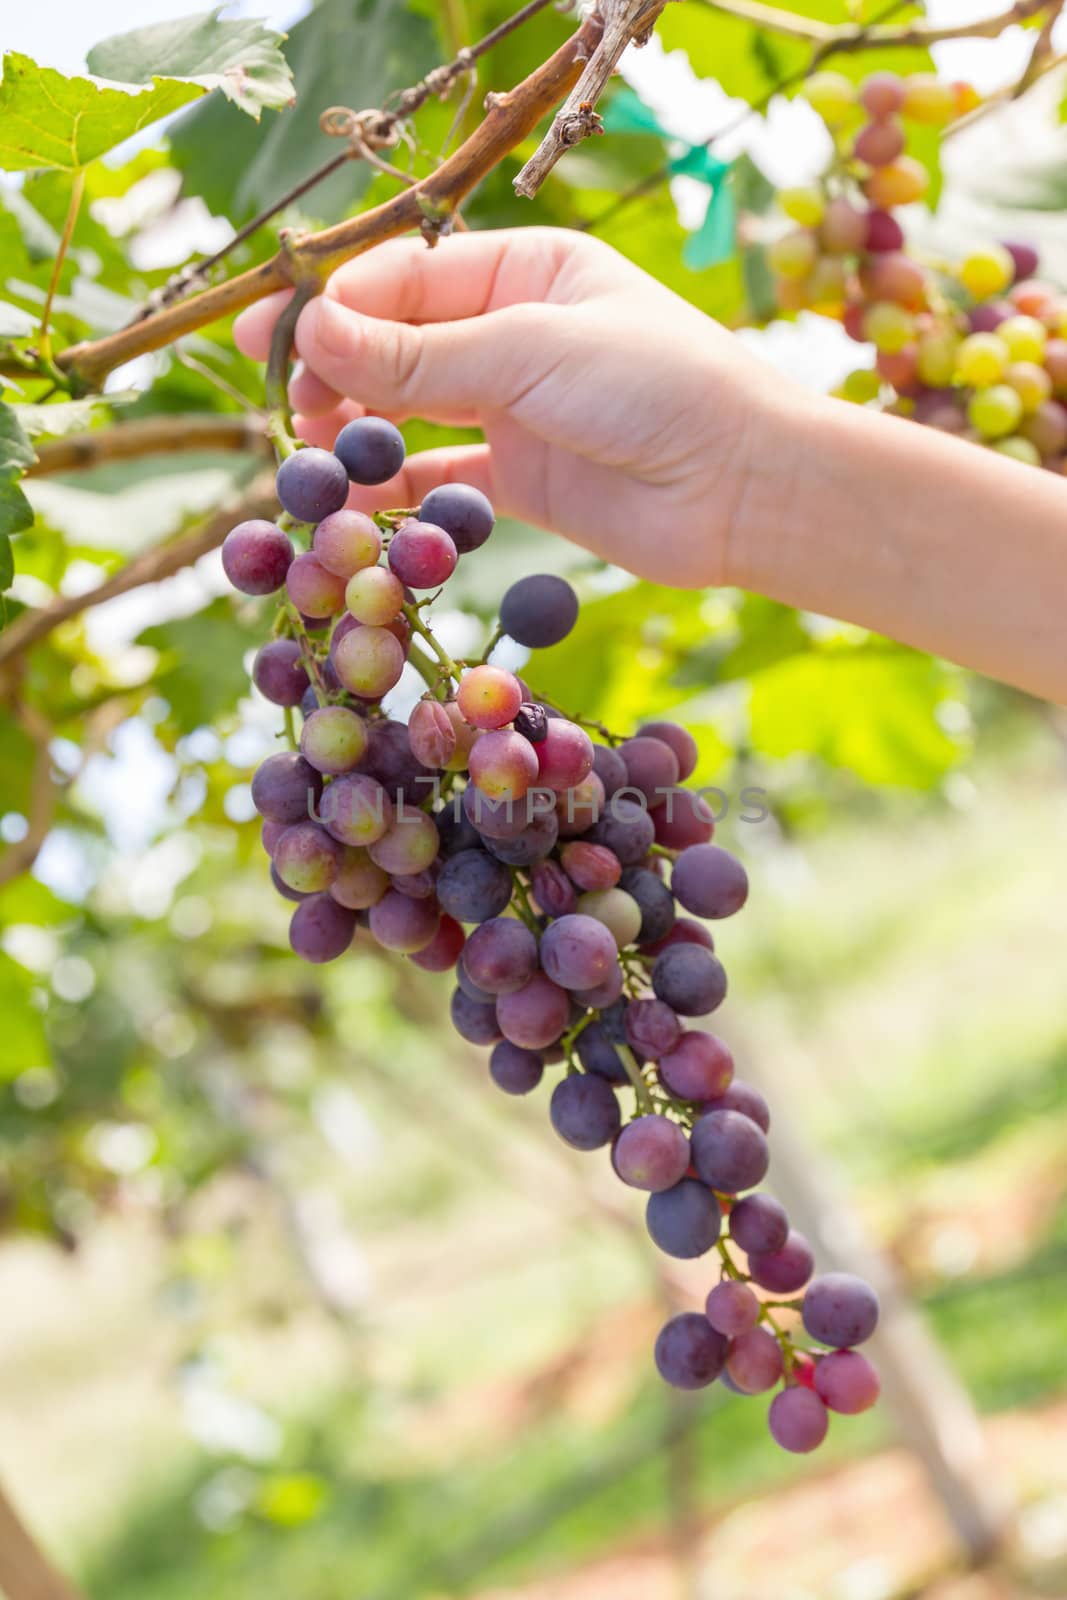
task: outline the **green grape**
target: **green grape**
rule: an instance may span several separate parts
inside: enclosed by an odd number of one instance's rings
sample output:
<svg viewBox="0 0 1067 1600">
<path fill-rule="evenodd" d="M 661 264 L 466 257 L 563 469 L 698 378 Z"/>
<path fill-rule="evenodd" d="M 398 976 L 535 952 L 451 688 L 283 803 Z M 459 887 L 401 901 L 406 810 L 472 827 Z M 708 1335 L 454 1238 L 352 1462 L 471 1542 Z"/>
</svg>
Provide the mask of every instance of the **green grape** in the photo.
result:
<svg viewBox="0 0 1067 1600">
<path fill-rule="evenodd" d="M 864 316 L 863 327 L 865 335 L 879 351 L 889 354 L 898 353 L 911 343 L 915 332 L 915 319 L 909 312 L 894 302 L 885 301 L 876 303 L 869 307 Z"/>
<path fill-rule="evenodd" d="M 1007 347 L 1012 361 L 1040 363 L 1044 358 L 1048 341 L 1048 330 L 1036 317 L 1022 315 L 1008 318 L 998 326 L 997 335 Z"/>
<path fill-rule="evenodd" d="M 972 396 L 968 406 L 968 420 L 985 439 L 997 439 L 1011 434 L 1017 426 L 1023 415 L 1022 401 L 1016 391 L 1007 384 L 996 384 L 978 391 Z"/>
<path fill-rule="evenodd" d="M 1042 463 L 1040 453 L 1035 445 L 1026 438 L 1016 434 L 993 442 L 991 448 L 1000 453 L 1029 466 L 1038 466 Z"/>
<path fill-rule="evenodd" d="M 818 243 L 814 234 L 803 229 L 796 229 L 785 234 L 770 244 L 767 251 L 768 265 L 777 276 L 788 279 L 805 279 L 814 266 L 818 255 Z"/>
<path fill-rule="evenodd" d="M 921 335 L 917 341 L 916 360 L 917 375 L 930 388 L 950 387 L 956 368 L 957 357 L 961 341 L 956 329 L 946 326 L 938 326 Z"/>
<path fill-rule="evenodd" d="M 984 300 L 1001 293 L 1012 284 L 1015 274 L 1014 262 L 1009 252 L 1000 245 L 992 244 L 980 250 L 972 252 L 961 264 L 958 270 L 959 280 L 976 300 Z"/>
<path fill-rule="evenodd" d="M 1008 348 L 996 334 L 986 333 L 975 333 L 964 339 L 957 352 L 956 373 L 959 379 L 968 386 L 980 388 L 996 383 L 1002 378 L 1010 359 Z"/>
<path fill-rule="evenodd" d="M 830 127 L 839 126 L 848 120 L 855 110 L 857 103 L 856 87 L 842 74 L 831 71 L 822 71 L 812 75 L 802 87 L 799 92 Z"/>
<path fill-rule="evenodd" d="M 816 185 L 784 189 L 778 193 L 778 202 L 784 214 L 803 228 L 816 228 L 822 220 L 826 209 L 826 202 L 822 191 Z"/>
</svg>

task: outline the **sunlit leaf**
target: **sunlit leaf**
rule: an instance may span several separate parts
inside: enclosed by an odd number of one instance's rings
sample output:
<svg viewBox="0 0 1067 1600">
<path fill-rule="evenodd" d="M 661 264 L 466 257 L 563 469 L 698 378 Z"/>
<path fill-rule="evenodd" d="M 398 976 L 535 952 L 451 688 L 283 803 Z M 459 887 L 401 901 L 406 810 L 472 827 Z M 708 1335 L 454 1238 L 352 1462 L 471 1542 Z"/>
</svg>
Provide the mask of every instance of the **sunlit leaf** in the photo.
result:
<svg viewBox="0 0 1067 1600">
<path fill-rule="evenodd" d="M 141 28 L 102 41 L 87 54 L 88 69 L 97 76 L 124 83 L 146 83 L 152 75 L 191 82 L 207 90 L 217 88 L 239 108 L 257 120 L 264 108 L 280 109 L 293 101 L 292 75 L 279 46 L 284 37 L 255 19 L 222 19 L 221 8 Z"/>
</svg>

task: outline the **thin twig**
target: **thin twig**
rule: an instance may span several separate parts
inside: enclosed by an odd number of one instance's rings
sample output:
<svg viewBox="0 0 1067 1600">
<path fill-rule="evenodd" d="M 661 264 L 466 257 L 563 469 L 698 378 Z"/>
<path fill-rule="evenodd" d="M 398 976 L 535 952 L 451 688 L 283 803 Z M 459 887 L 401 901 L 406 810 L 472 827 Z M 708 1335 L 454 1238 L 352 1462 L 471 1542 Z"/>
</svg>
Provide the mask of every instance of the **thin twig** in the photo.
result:
<svg viewBox="0 0 1067 1600">
<path fill-rule="evenodd" d="M 219 415 L 156 415 L 37 444 L 37 461 L 29 468 L 26 477 L 37 477 L 82 470 L 107 462 L 199 450 L 215 450 L 263 455 L 269 452 L 260 413 L 245 416 Z"/>
<path fill-rule="evenodd" d="M 67 255 L 80 209 L 85 183 L 84 167 L 75 173 L 62 234 L 54 261 L 40 323 L 38 342 L 42 355 L 48 360 L 51 355 L 51 341 L 49 333 L 49 325 L 54 300 L 59 284 L 62 268 Z"/>
<path fill-rule="evenodd" d="M 834 25 L 795 15 L 757 0 L 701 0 L 709 8 L 786 36 L 807 41 L 826 49 L 828 53 L 854 52 L 871 48 L 927 48 L 935 44 L 963 38 L 996 38 L 1007 28 L 1035 17 L 1055 0 L 1018 0 L 1001 13 L 977 21 L 939 26 L 922 23 L 909 24 L 903 27 L 882 28 L 873 23 Z"/>
<path fill-rule="evenodd" d="M 58 597 L 42 608 L 22 612 L 0 635 L 0 667 L 14 660 L 64 622 L 90 608 L 142 586 L 173 575 L 219 545 L 236 521 L 273 515 L 277 509 L 273 471 L 258 475 L 243 493 L 218 509 L 205 523 L 166 544 L 156 546 L 130 561 L 109 579 L 85 593 Z"/>
</svg>

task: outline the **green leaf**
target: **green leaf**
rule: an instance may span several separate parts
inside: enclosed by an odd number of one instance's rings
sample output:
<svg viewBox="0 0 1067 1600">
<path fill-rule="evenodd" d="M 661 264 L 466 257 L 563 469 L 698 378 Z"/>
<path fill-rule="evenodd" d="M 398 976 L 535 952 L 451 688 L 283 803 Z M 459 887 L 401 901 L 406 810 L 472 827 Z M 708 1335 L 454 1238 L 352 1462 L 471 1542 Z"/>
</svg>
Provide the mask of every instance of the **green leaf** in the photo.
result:
<svg viewBox="0 0 1067 1600">
<path fill-rule="evenodd" d="M 12 583 L 14 575 L 14 567 L 13 554 L 10 537 L 5 534 L 0 537 L 0 591 L 6 590 Z M 6 622 L 6 607 L 4 620 Z"/>
<path fill-rule="evenodd" d="M 23 424 L 15 408 L 0 401 L 0 475 L 22 472 L 32 464 L 36 458 Z"/>
<path fill-rule="evenodd" d="M 75 400 L 59 401 L 41 405 L 31 404 L 18 405 L 12 408 L 25 434 L 32 438 L 44 435 L 58 437 L 87 430 L 95 419 L 106 414 L 109 408 L 133 403 L 141 398 L 139 390 L 109 392 L 106 396 L 91 396 Z"/>
<path fill-rule="evenodd" d="M 69 922 L 79 914 L 77 908 L 62 900 L 49 888 L 31 875 L 24 873 L 0 888 L 0 926 L 6 927 L 16 923 L 27 923 L 39 926 L 56 925 Z"/>
<path fill-rule="evenodd" d="M 272 202 L 340 150 L 339 142 L 322 134 L 318 120 L 323 109 L 334 104 L 360 108 L 382 104 L 390 92 L 416 81 L 441 59 L 430 22 L 409 13 L 403 0 L 324 0 L 292 28 L 287 49 L 297 88 L 297 105 L 256 125 L 217 96 L 185 115 L 169 133 L 174 160 L 184 174 L 186 190 L 200 195 L 211 210 L 240 222 Z M 319 185 L 304 203 L 318 218 L 335 220 L 353 207 L 371 182 L 374 173 L 363 164 L 354 162 Z"/>
<path fill-rule="evenodd" d="M 234 709 L 238 700 L 249 692 L 249 681 L 244 665 L 244 655 L 251 645 L 262 644 L 262 629 L 253 624 L 240 621 L 229 599 L 219 599 L 196 615 L 153 627 L 141 634 L 137 642 L 161 652 L 161 667 L 154 680 L 154 689 L 170 703 L 173 723 L 183 732 L 191 731 Z"/>
<path fill-rule="evenodd" d="M 35 757 L 35 748 L 31 739 L 7 711 L 0 711 L 0 811 L 28 814 Z"/>
<path fill-rule="evenodd" d="M 50 1060 L 42 1013 L 34 1003 L 33 994 L 37 981 L 32 974 L 6 954 L 0 951 L 0 1013 L 5 1021 L 0 1033 L 0 1077 L 10 1079 L 31 1068 L 47 1065 Z"/>
<path fill-rule="evenodd" d="M 38 66 L 31 58 L 13 51 L 3 57 L 3 78 L 0 82 L 0 169 L 20 171 L 48 168 L 74 172 L 121 143 L 127 138 L 205 93 L 203 87 L 194 84 L 152 78 L 150 87 L 133 91 L 84 77 L 68 77 L 52 69 Z"/>
<path fill-rule="evenodd" d="M 0 478 L 0 537 L 21 532 L 32 526 L 34 518 L 33 508 L 16 481 L 10 477 Z"/>
<path fill-rule="evenodd" d="M 194 83 L 208 90 L 217 88 L 241 110 L 258 121 L 263 108 L 280 109 L 292 103 L 294 96 L 292 74 L 279 46 L 284 37 L 255 19 L 221 20 L 221 7 L 211 11 L 137 29 L 107 39 L 92 48 L 86 62 L 93 75 L 124 83 L 146 83 L 150 74 Z"/>
<path fill-rule="evenodd" d="M 848 769 L 871 784 L 927 788 L 937 783 L 959 758 L 962 746 L 942 729 L 936 718 L 937 707 L 951 692 L 947 669 L 936 660 L 878 642 L 861 648 L 836 646 L 793 656 L 758 674 L 752 679 L 750 709 L 753 747 L 779 759 L 802 752 L 819 758 L 832 766 Z"/>
</svg>

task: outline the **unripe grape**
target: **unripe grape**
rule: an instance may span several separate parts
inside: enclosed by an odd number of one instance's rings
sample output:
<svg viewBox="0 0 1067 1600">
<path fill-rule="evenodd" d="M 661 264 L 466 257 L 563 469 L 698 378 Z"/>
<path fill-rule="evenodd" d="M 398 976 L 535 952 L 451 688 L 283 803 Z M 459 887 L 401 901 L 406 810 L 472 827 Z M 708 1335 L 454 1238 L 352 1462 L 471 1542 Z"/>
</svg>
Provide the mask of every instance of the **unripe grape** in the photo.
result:
<svg viewBox="0 0 1067 1600">
<path fill-rule="evenodd" d="M 577 903 L 577 912 L 595 919 L 609 929 L 620 949 L 634 943 L 640 932 L 642 920 L 642 912 L 636 900 L 624 890 L 616 888 L 587 892 L 580 896 Z"/>
<path fill-rule="evenodd" d="M 344 592 L 344 601 L 349 613 L 362 624 L 383 628 L 400 613 L 404 602 L 404 587 L 394 573 L 382 566 L 370 566 L 354 573 L 348 582 Z"/>
<path fill-rule="evenodd" d="M 896 118 L 873 121 L 860 130 L 855 139 L 853 151 L 856 158 L 874 168 L 884 166 L 894 161 L 903 153 L 905 146 L 904 128 Z"/>
<path fill-rule="evenodd" d="M 958 353 L 961 341 L 959 335 L 954 328 L 941 324 L 920 335 L 916 347 L 916 371 L 922 382 L 931 388 L 942 388 L 951 385 L 956 369 Z"/>
<path fill-rule="evenodd" d="M 772 241 L 767 250 L 767 262 L 773 272 L 780 278 L 791 280 L 805 279 L 815 264 L 818 254 L 818 242 L 814 233 L 803 229 L 795 229 Z"/>
<path fill-rule="evenodd" d="M 871 301 L 891 301 L 913 310 L 925 305 L 927 289 L 927 276 L 922 267 L 905 254 L 897 252 L 889 252 L 876 255 L 861 267 L 860 284 Z"/>
<path fill-rule="evenodd" d="M 319 817 L 328 831 L 343 844 L 358 847 L 366 847 L 382 837 L 392 825 L 395 809 L 392 800 L 379 782 L 368 774 L 352 773 L 335 778 L 326 788 L 319 804 Z"/>
<path fill-rule="evenodd" d="M 844 197 L 838 197 L 828 203 L 820 229 L 820 238 L 823 248 L 832 255 L 851 254 L 863 248 L 867 237 L 868 222 L 866 213 Z"/>
<path fill-rule="evenodd" d="M 389 566 L 401 582 L 414 589 L 434 588 L 446 581 L 454 571 L 458 558 L 457 547 L 446 532 L 432 524 L 409 520 L 401 525 L 393 535 L 388 552 Z"/>
<path fill-rule="evenodd" d="M 1009 293 L 1009 298 L 1019 312 L 1043 320 L 1056 313 L 1060 303 L 1057 292 L 1053 286 L 1036 279 L 1028 279 L 1015 283 Z"/>
<path fill-rule="evenodd" d="M 905 84 L 898 74 L 888 71 L 872 73 L 860 84 L 859 99 L 864 108 L 872 117 L 880 119 L 890 117 L 902 109 L 905 97 Z"/>
<path fill-rule="evenodd" d="M 904 99 L 902 109 L 903 115 L 910 120 L 934 126 L 944 125 L 956 115 L 956 96 L 951 84 L 941 82 L 932 74 L 917 74 L 904 80 Z"/>
<path fill-rule="evenodd" d="M 1023 414 L 1022 402 L 1015 390 L 1004 382 L 976 391 L 969 402 L 967 415 L 970 422 L 985 439 L 997 439 L 1011 434 L 1017 426 Z"/>
<path fill-rule="evenodd" d="M 848 277 L 844 263 L 838 259 L 824 256 L 819 259 L 806 284 L 808 302 L 811 308 L 823 315 L 838 318 L 843 314 L 848 285 Z"/>
<path fill-rule="evenodd" d="M 982 103 L 981 96 L 978 91 L 971 83 L 961 80 L 955 80 L 950 85 L 954 99 L 954 116 L 959 118 L 975 110 Z"/>
<path fill-rule="evenodd" d="M 1032 443 L 1042 457 L 1058 456 L 1067 449 L 1067 412 L 1058 402 L 1049 400 L 1040 406 L 1020 424 L 1020 433 L 1024 439 Z"/>
<path fill-rule="evenodd" d="M 826 208 L 825 198 L 821 189 L 814 185 L 782 189 L 778 195 L 778 202 L 785 215 L 804 228 L 816 228 L 822 219 Z"/>
<path fill-rule="evenodd" d="M 903 249 L 905 240 L 903 231 L 898 221 L 886 210 L 872 209 L 867 212 L 866 221 L 867 225 L 864 246 L 868 252 L 875 253 L 895 252 Z"/>
<path fill-rule="evenodd" d="M 803 84 L 799 92 L 830 127 L 837 127 L 847 121 L 856 106 L 856 90 L 851 81 L 842 74 L 831 71 L 822 71 L 814 74 Z"/>
<path fill-rule="evenodd" d="M 490 665 L 479 665 L 466 672 L 460 682 L 456 698 L 460 713 L 471 726 L 480 729 L 498 729 L 513 721 L 523 701 L 522 687 L 515 675 L 501 668 Z"/>
<path fill-rule="evenodd" d="M 876 368 L 880 375 L 895 388 L 899 395 L 908 395 L 915 389 L 919 381 L 917 370 L 917 354 L 915 345 L 908 345 L 903 350 L 891 352 L 879 351 L 876 358 Z"/>
<path fill-rule="evenodd" d="M 538 778 L 538 763 L 535 747 L 520 735 L 510 730 L 497 729 L 483 733 L 469 753 L 469 770 L 471 779 L 482 794 L 495 801 L 519 801 Z"/>
<path fill-rule="evenodd" d="M 881 391 L 881 380 L 878 372 L 870 367 L 855 370 L 846 376 L 838 391 L 840 397 L 854 404 L 865 404 L 877 399 Z"/>
<path fill-rule="evenodd" d="M 345 848 L 342 860 L 329 890 L 331 896 L 344 906 L 354 910 L 367 910 L 379 901 L 389 887 L 389 875 L 371 860 L 365 849 L 350 846 Z"/>
<path fill-rule="evenodd" d="M 312 547 L 314 555 L 327 570 L 345 580 L 361 569 L 375 565 L 380 557 L 382 541 L 380 531 L 370 517 L 360 511 L 344 508 L 324 518 L 315 529 Z"/>
<path fill-rule="evenodd" d="M 1018 393 L 1025 414 L 1031 414 L 1052 397 L 1052 381 L 1044 367 L 1032 361 L 1021 360 L 1012 362 L 1005 371 L 1004 380 Z"/>
<path fill-rule="evenodd" d="M 879 352 L 894 353 L 902 350 L 912 342 L 915 334 L 915 322 L 910 313 L 894 302 L 887 301 L 874 303 L 865 313 L 863 325 L 866 338 L 871 341 Z"/>
<path fill-rule="evenodd" d="M 383 627 L 361 626 L 344 635 L 334 653 L 335 668 L 342 685 L 352 693 L 367 699 L 378 699 L 398 682 L 403 672 L 405 651 L 393 633 Z"/>
<path fill-rule="evenodd" d="M 1010 359 L 1008 348 L 995 333 L 975 333 L 964 339 L 957 352 L 956 371 L 960 380 L 969 386 L 980 388 L 996 383 L 1001 379 Z"/>
<path fill-rule="evenodd" d="M 482 736 L 482 730 L 474 729 L 463 718 L 455 701 L 444 702 L 444 708 L 454 731 L 456 742 L 454 753 L 445 764 L 445 770 L 461 772 L 468 769 L 470 753 L 476 743 Z"/>
<path fill-rule="evenodd" d="M 296 556 L 289 568 L 286 579 L 286 587 L 290 600 L 305 617 L 327 619 L 340 609 L 344 603 L 345 581 L 324 567 L 313 553 L 307 552 Z"/>
<path fill-rule="evenodd" d="M 1019 435 L 1013 435 L 994 442 L 991 447 L 995 451 L 1028 466 L 1039 466 L 1041 462 L 1040 451 L 1027 439 Z"/>
<path fill-rule="evenodd" d="M 1009 253 L 1001 245 L 991 244 L 980 250 L 972 252 L 961 264 L 957 274 L 961 283 L 976 300 L 984 300 L 1002 293 L 1012 284 L 1015 276 L 1014 263 Z"/>
<path fill-rule="evenodd" d="M 894 162 L 874 170 L 864 186 L 867 195 L 873 206 L 880 209 L 890 209 L 918 201 L 925 193 L 929 184 L 929 177 L 924 167 L 916 159 L 904 155 Z"/>
<path fill-rule="evenodd" d="M 301 731 L 300 752 L 313 768 L 325 774 L 335 775 L 349 771 L 356 766 L 367 748 L 366 724 L 356 712 L 341 706 L 326 706 L 312 712 L 305 720 Z"/>
<path fill-rule="evenodd" d="M 1039 363 L 1043 361 L 1048 341 L 1048 331 L 1043 323 L 1036 318 L 1019 314 L 1008 317 L 1000 323 L 996 331 L 1007 347 L 1012 361 Z"/>
<path fill-rule="evenodd" d="M 258 596 L 275 592 L 282 586 L 294 557 L 293 547 L 287 535 L 274 524 L 262 519 L 251 519 L 236 525 L 227 535 L 221 550 L 222 565 L 229 582 L 242 593 Z"/>
<path fill-rule="evenodd" d="M 368 852 L 372 861 L 394 877 L 407 876 L 422 872 L 436 859 L 439 847 L 439 836 L 433 819 L 424 812 L 406 807 L 394 819 L 388 831 L 369 845 Z"/>
<path fill-rule="evenodd" d="M 774 281 L 774 292 L 776 304 L 782 312 L 795 312 L 809 308 L 810 303 L 809 281 L 807 277 L 796 279 L 777 277 Z"/>
<path fill-rule="evenodd" d="M 286 830 L 279 840 L 273 855 L 274 866 L 281 881 L 288 887 L 304 894 L 316 893 L 327 889 L 335 879 L 343 858 L 343 846 L 318 823 L 308 820 L 295 824 Z"/>
<path fill-rule="evenodd" d="M 451 718 L 442 703 L 428 698 L 420 701 L 413 709 L 408 724 L 409 739 L 413 755 L 425 766 L 432 769 L 443 769 L 456 751 L 456 733 Z"/>
</svg>

